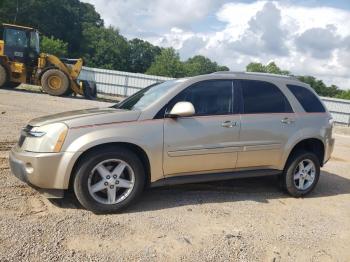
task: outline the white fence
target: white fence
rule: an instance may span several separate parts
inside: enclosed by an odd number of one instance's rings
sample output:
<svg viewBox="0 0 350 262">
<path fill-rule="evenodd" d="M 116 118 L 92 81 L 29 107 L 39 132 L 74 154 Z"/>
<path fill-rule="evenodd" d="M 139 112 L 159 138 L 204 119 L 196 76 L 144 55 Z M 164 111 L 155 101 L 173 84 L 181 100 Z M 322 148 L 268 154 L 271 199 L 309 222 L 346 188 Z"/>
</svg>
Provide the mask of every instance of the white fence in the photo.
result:
<svg viewBox="0 0 350 262">
<path fill-rule="evenodd" d="M 104 94 L 122 96 L 129 96 L 143 88 L 155 83 L 172 79 L 168 77 L 154 76 L 136 73 L 132 73 L 119 71 L 91 68 L 84 66 L 80 74 L 79 79 L 91 81 L 95 82 L 97 86 L 97 91 Z"/>
<path fill-rule="evenodd" d="M 347 124 L 345 125 L 350 126 L 350 100 L 339 99 L 326 97 L 321 97 L 322 100 L 331 114 L 332 114 L 333 118 L 336 123 Z"/>
<path fill-rule="evenodd" d="M 97 84 L 98 93 L 119 96 L 129 96 L 141 89 L 154 83 L 174 79 L 168 77 L 154 76 L 142 74 L 102 69 L 83 67 L 79 79 L 93 81 Z M 335 98 L 321 97 L 321 98 L 337 123 L 344 124 L 350 126 L 350 100 L 336 99 Z"/>
</svg>

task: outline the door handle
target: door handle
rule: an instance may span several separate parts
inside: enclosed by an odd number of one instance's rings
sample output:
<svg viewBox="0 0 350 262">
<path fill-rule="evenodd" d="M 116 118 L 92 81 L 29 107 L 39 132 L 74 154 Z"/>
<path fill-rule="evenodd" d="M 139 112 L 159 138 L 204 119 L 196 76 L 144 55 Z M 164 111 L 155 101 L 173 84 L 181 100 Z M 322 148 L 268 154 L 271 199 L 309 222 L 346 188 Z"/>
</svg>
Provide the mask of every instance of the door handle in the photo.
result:
<svg viewBox="0 0 350 262">
<path fill-rule="evenodd" d="M 222 122 L 221 126 L 227 128 L 231 128 L 237 125 L 238 124 L 234 121 L 228 121 L 230 120 Z"/>
<path fill-rule="evenodd" d="M 295 122 L 295 120 L 287 117 L 284 118 L 280 121 L 285 124 L 291 124 Z"/>
</svg>

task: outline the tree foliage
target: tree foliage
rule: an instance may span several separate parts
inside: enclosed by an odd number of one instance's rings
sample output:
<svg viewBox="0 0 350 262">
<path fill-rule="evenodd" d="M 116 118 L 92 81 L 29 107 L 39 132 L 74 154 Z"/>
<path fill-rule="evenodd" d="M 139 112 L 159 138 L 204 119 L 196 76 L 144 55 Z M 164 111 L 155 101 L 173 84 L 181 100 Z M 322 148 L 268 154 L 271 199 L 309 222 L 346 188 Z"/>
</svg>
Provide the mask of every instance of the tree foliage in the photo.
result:
<svg viewBox="0 0 350 262">
<path fill-rule="evenodd" d="M 350 100 L 350 90 L 342 90 L 342 91 L 341 93 L 336 95 L 336 98 L 345 99 L 346 99 Z"/>
<path fill-rule="evenodd" d="M 195 56 L 183 62 L 181 61 L 178 53 L 172 48 L 163 49 L 160 55 L 156 57 L 155 61 L 147 71 L 147 74 L 175 77 L 193 76 L 198 75 L 211 73 L 219 71 L 227 71 L 230 69 L 225 66 L 220 66 L 215 62 L 211 61 L 210 59 L 200 55 Z"/>
<path fill-rule="evenodd" d="M 124 37 L 120 35 L 118 30 L 114 28 L 110 27 L 108 28 L 92 26 L 84 29 L 83 34 L 83 38 L 84 40 L 82 44 L 81 51 L 83 52 L 85 61 L 87 66 L 109 69 L 122 70 L 127 70 L 128 64 L 127 53 L 128 55 L 128 42 Z"/>
<path fill-rule="evenodd" d="M 66 57 L 68 53 L 68 44 L 62 41 L 63 40 L 55 39 L 55 38 L 51 36 L 51 37 L 42 36 L 40 40 L 40 48 L 42 53 L 46 53 L 54 55 L 58 57 Z"/>
<path fill-rule="evenodd" d="M 260 63 L 256 63 L 252 62 L 246 66 L 246 71 L 249 72 L 258 72 L 267 73 L 284 75 L 288 75 L 290 74 L 289 71 L 283 70 L 280 69 L 275 63 L 276 62 L 270 62 L 269 64 L 265 65 L 264 65 Z"/>
<path fill-rule="evenodd" d="M 180 60 L 179 54 L 172 48 L 166 48 L 161 51 L 161 52 L 155 59 L 154 63 L 152 63 L 148 70 L 146 72 L 147 74 L 163 76 L 174 77 L 176 78 L 185 76 L 185 72 L 184 65 Z"/>
<path fill-rule="evenodd" d="M 215 62 L 211 61 L 210 59 L 200 55 L 198 55 L 188 59 L 184 64 L 185 70 L 187 76 L 193 76 L 197 75 L 206 74 L 218 71 L 227 71 L 230 69 L 225 66 L 220 66 Z"/>
<path fill-rule="evenodd" d="M 50 37 L 52 36 L 67 43 L 70 54 L 80 54 L 80 49 L 83 27 L 90 26 L 94 26 L 103 27 L 103 21 L 92 5 L 75 0 L 22 0 L 18 1 L 12 0 L 3 0 L 3 5 L 0 11 L 0 22 L 15 23 L 20 25 L 31 26 L 37 28 L 43 34 Z"/>
<path fill-rule="evenodd" d="M 146 72 L 147 70 L 155 60 L 156 56 L 158 56 L 161 52 L 161 48 L 157 46 L 155 46 L 148 42 L 137 38 L 136 38 L 129 41 L 129 54 L 128 71 L 133 72 Z"/>
</svg>

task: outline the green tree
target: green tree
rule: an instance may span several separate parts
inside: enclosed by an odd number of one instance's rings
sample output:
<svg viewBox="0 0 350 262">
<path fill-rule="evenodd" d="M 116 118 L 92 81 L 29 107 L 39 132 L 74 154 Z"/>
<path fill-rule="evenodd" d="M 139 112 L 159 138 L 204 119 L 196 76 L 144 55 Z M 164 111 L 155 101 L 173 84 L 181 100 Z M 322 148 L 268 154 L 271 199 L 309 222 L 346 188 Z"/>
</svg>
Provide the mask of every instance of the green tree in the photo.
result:
<svg viewBox="0 0 350 262">
<path fill-rule="evenodd" d="M 134 39 L 133 39 L 128 42 L 129 46 L 129 60 L 128 71 L 133 72 L 145 73 L 147 70 L 155 60 L 155 57 L 159 55 L 161 52 L 161 48 L 157 46 L 155 46 L 146 41 L 136 38 Z"/>
<path fill-rule="evenodd" d="M 91 4 L 83 3 L 78 0 L 18 0 L 1 0 L 2 6 L 0 9 L 0 22 L 15 23 L 21 25 L 29 26 L 37 28 L 42 34 L 55 37 L 62 40 L 68 44 L 69 52 L 74 55 L 79 55 L 82 38 L 83 25 L 102 27 L 104 22 Z M 17 1 L 18 3 L 18 10 L 17 7 Z"/>
<path fill-rule="evenodd" d="M 83 38 L 87 41 L 83 41 L 82 47 L 83 57 L 86 62 L 87 66 L 109 69 L 121 70 L 126 71 L 128 67 L 128 42 L 124 37 L 120 35 L 118 30 L 111 27 L 107 28 L 101 27 L 87 27 L 83 32 Z"/>
<path fill-rule="evenodd" d="M 51 36 L 50 38 L 45 36 L 42 36 L 40 40 L 40 48 L 42 53 L 46 53 L 54 55 L 58 57 L 66 57 L 68 53 L 68 44 L 62 41 L 63 40 L 55 39 L 55 38 Z"/>
<path fill-rule="evenodd" d="M 165 76 L 178 78 L 179 77 L 184 77 L 185 75 L 185 69 L 183 64 L 180 60 L 179 54 L 172 48 L 166 48 L 162 50 L 160 54 L 156 57 L 154 62 L 146 72 L 148 74 L 152 75 Z"/>
<path fill-rule="evenodd" d="M 256 63 L 252 62 L 246 66 L 246 71 L 249 72 L 258 72 L 276 74 L 285 75 L 289 75 L 290 73 L 290 72 L 285 70 L 281 70 L 275 63 L 276 62 L 272 62 L 268 63 L 270 64 L 264 65 L 260 63 Z"/>
<path fill-rule="evenodd" d="M 270 62 L 270 63 L 266 65 L 266 69 L 267 73 L 277 74 L 284 75 L 289 75 L 290 73 L 290 72 L 286 70 L 282 70 L 274 63 L 276 62 Z"/>
<path fill-rule="evenodd" d="M 184 64 L 185 69 L 186 73 L 186 76 L 192 76 L 211 73 L 218 71 L 226 71 L 230 70 L 228 68 L 224 66 L 220 66 L 215 62 L 211 61 L 210 59 L 200 55 L 198 55 L 188 59 Z"/>
<path fill-rule="evenodd" d="M 256 63 L 253 62 L 249 63 L 246 67 L 246 71 L 249 72 L 259 72 L 266 73 L 266 70 L 264 65 L 260 63 Z"/>
<path fill-rule="evenodd" d="M 341 90 L 339 94 L 336 95 L 336 98 L 345 99 L 346 99 L 350 100 L 350 90 L 346 90 L 345 92 L 345 90 Z"/>
</svg>

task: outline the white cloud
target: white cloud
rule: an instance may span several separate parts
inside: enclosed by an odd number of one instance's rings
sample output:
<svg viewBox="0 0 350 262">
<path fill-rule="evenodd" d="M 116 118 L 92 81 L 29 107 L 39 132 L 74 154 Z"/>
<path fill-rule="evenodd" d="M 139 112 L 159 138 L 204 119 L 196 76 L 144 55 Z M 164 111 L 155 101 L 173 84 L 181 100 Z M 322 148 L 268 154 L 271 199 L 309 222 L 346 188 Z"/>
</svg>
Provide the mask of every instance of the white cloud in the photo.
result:
<svg viewBox="0 0 350 262">
<path fill-rule="evenodd" d="M 341 39 L 336 33 L 336 27 L 333 25 L 327 25 L 326 28 L 312 28 L 305 31 L 299 36 L 296 39 L 296 47 L 302 52 L 310 53 L 313 57 L 322 59 L 323 58 L 330 58 L 333 51 L 341 45 Z"/>
<path fill-rule="evenodd" d="M 296 74 L 306 74 L 313 75 L 323 80 L 328 84 L 336 84 L 343 88 L 350 88 L 350 63 L 348 59 L 350 55 L 350 11 L 326 7 L 312 7 L 298 6 L 287 3 L 274 1 L 258 1 L 251 3 L 227 3 L 217 13 L 217 18 L 226 23 L 226 27 L 212 36 L 208 42 L 206 51 L 202 53 L 227 65 L 233 70 L 244 70 L 246 64 L 252 61 L 267 63 L 273 59 L 279 66 Z M 259 24 L 260 32 L 252 29 L 252 25 Z M 280 16 L 274 11 L 273 4 L 280 12 Z M 288 55 L 282 52 L 286 48 Z M 264 38 L 263 32 L 267 33 Z"/>
<path fill-rule="evenodd" d="M 242 71 L 249 62 L 256 61 L 266 63 L 273 60 L 282 68 L 297 74 L 306 74 L 313 75 L 323 80 L 328 84 L 336 84 L 343 88 L 350 88 L 350 10 L 317 6 L 316 0 L 314 7 L 298 5 L 290 1 L 256 1 L 251 3 L 202 0 L 158 0 L 150 1 L 134 0 L 130 1 L 118 0 L 84 0 L 94 4 L 106 22 L 121 29 L 122 34 L 131 37 L 139 37 L 162 46 L 172 46 L 180 51 L 180 56 L 184 59 L 197 54 L 205 55 L 221 64 L 227 65 L 233 70 L 238 70 Z M 207 20 L 208 16 L 215 17 L 215 21 Z M 203 23 L 200 29 L 196 28 L 197 23 Z M 208 21 L 218 24 L 212 26 Z"/>
<path fill-rule="evenodd" d="M 110 25 L 114 26 L 120 29 L 123 34 L 135 37 L 149 32 L 169 30 L 174 27 L 189 27 L 192 23 L 202 19 L 217 5 L 222 1 L 200 0 L 155 0 L 151 1 L 137 0 L 82 0 L 83 2 L 87 2 L 95 5 L 96 10 L 101 14 L 107 26 Z"/>
</svg>

